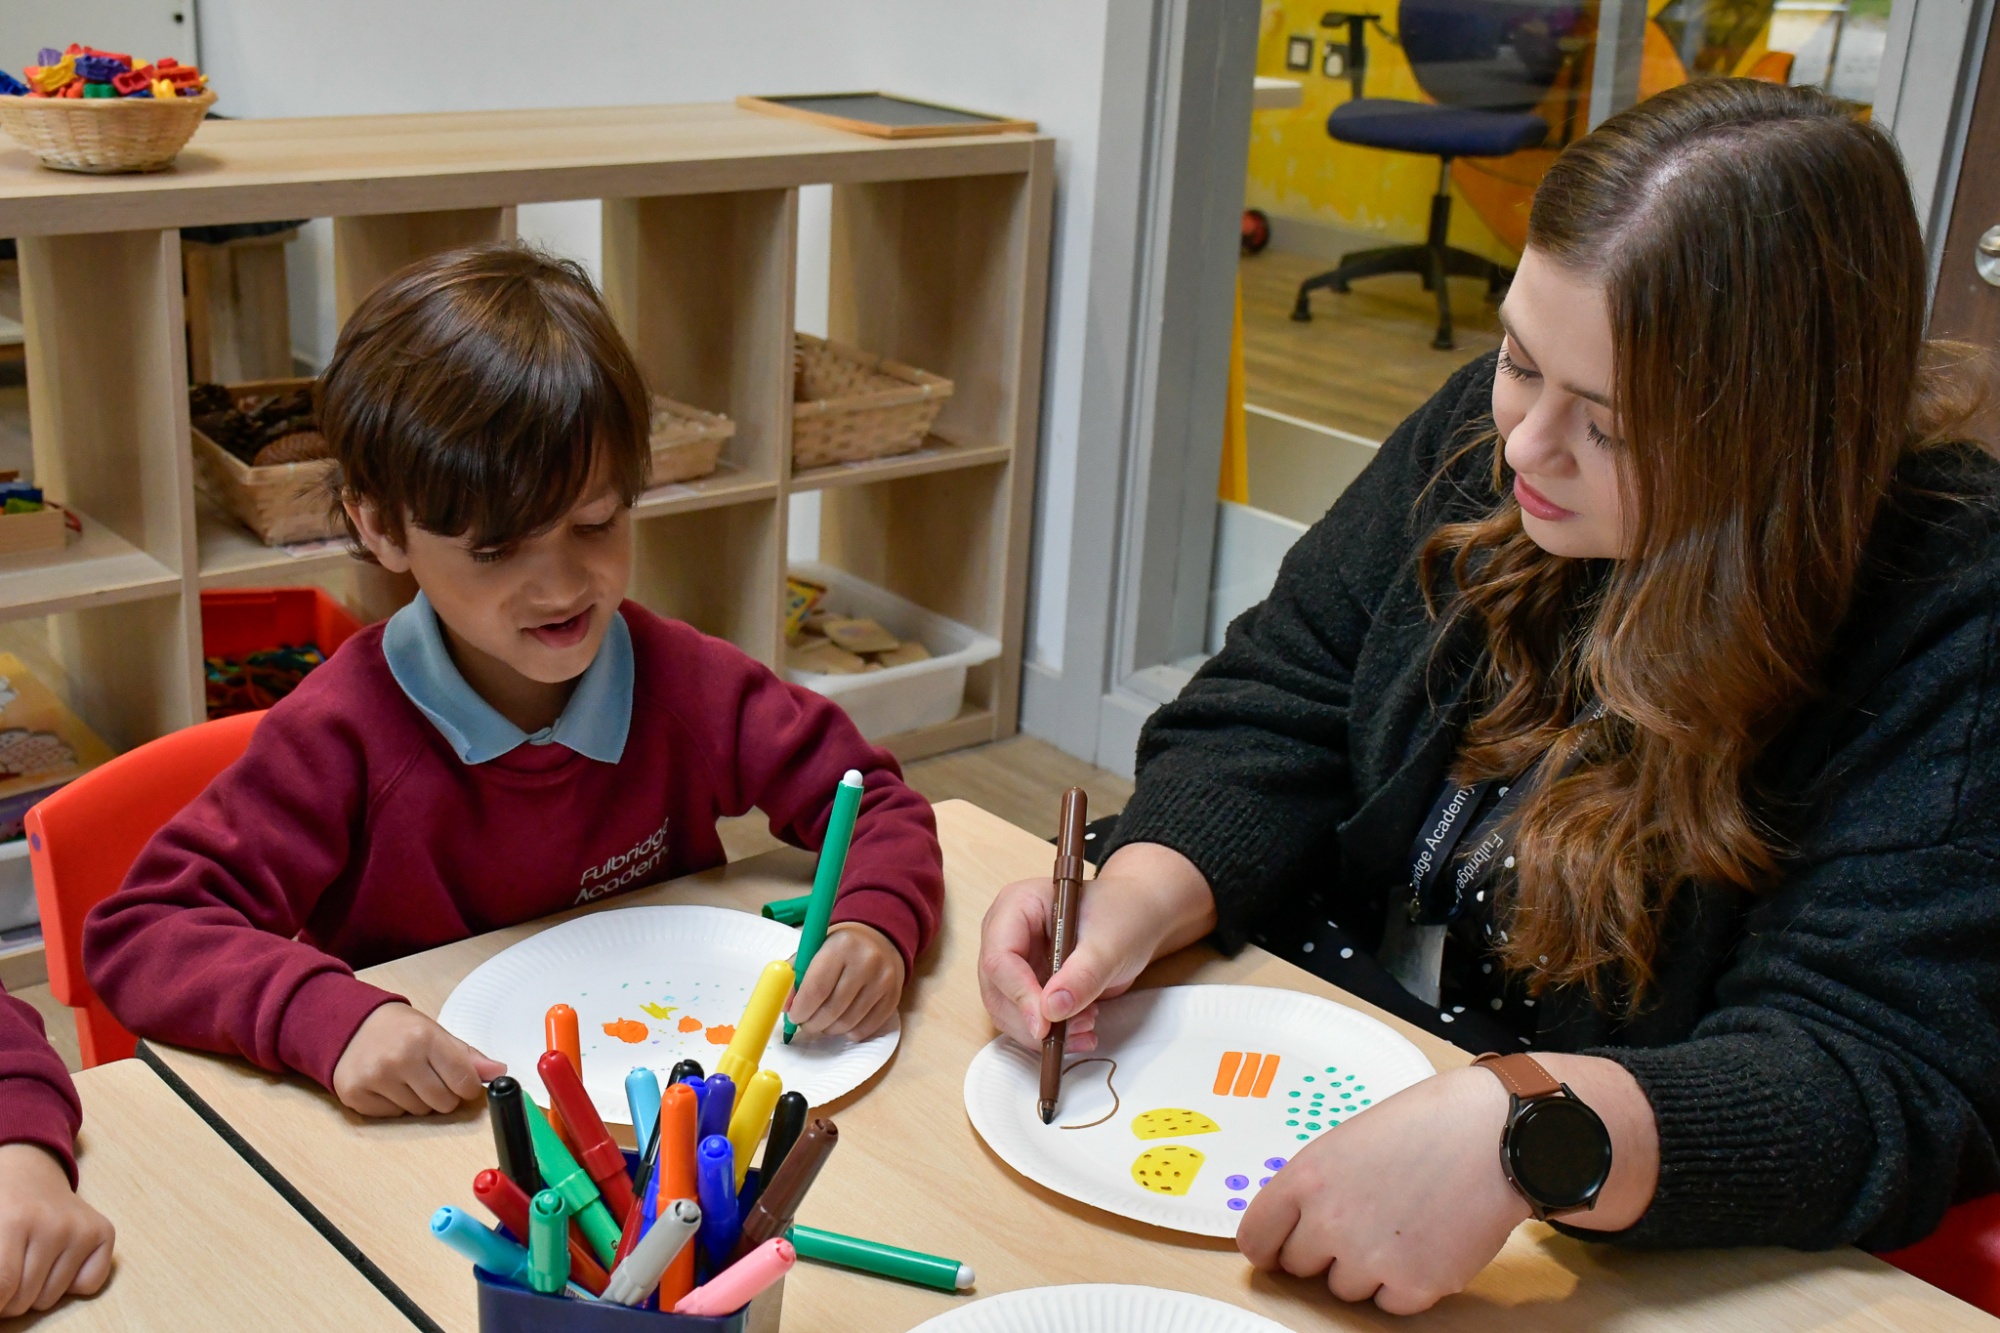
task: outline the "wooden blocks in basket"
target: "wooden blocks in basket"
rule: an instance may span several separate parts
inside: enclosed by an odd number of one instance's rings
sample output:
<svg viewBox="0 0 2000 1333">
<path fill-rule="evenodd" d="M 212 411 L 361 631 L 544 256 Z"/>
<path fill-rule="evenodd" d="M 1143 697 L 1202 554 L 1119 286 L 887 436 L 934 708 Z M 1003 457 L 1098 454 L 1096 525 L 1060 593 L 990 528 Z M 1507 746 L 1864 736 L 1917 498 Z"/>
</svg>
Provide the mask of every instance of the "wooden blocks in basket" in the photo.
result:
<svg viewBox="0 0 2000 1333">
<path fill-rule="evenodd" d="M 215 386 L 196 386 L 191 392 L 192 438 L 197 486 L 213 501 L 269 545 L 284 545 L 341 536 L 346 530 L 332 507 L 332 490 L 338 466 L 309 420 L 288 419 L 275 439 L 233 438 L 234 452 L 208 432 L 239 429 L 230 410 L 208 399 L 216 397 Z M 255 418 L 261 409 L 312 387 L 310 378 L 279 378 L 225 386 L 222 391 L 232 401 L 234 417 Z"/>
<path fill-rule="evenodd" d="M 920 448 L 954 386 L 950 380 L 882 357 L 802 333 L 796 333 L 793 423 L 793 466 L 795 471 L 837 463 L 862 461 L 911 451 Z"/>
<path fill-rule="evenodd" d="M 687 482 L 715 472 L 722 447 L 735 433 L 735 423 L 725 415 L 709 412 L 655 393 L 651 405 L 651 469 L 648 486 Z"/>
</svg>

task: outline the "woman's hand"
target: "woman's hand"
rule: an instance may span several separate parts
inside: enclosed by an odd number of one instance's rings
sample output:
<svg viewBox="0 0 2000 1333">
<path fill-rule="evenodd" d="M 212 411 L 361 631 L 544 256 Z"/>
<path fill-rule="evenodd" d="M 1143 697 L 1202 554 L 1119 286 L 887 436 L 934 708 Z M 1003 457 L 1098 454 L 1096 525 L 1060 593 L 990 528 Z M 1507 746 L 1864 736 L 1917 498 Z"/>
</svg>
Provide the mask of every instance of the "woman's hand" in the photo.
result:
<svg viewBox="0 0 2000 1333">
<path fill-rule="evenodd" d="M 336 1063 L 332 1089 L 343 1104 L 361 1115 L 375 1117 L 452 1112 L 462 1103 L 484 1099 L 483 1084 L 506 1071 L 506 1065 L 488 1058 L 406 1003 L 388 1003 L 375 1008 L 363 1022 Z"/>
<path fill-rule="evenodd" d="M 1096 1001 L 1123 993 L 1152 960 L 1200 939 L 1215 928 L 1216 914 L 1212 892 L 1198 869 L 1183 855 L 1159 844 L 1134 843 L 1120 849 L 1083 889 L 1076 943 L 1060 971 L 1046 982 L 1055 887 L 1049 878 L 1018 881 L 1003 888 L 984 917 L 979 965 L 981 996 L 997 1028 L 1015 1040 L 1030 1047 L 1040 1044 L 1053 1022 L 1068 1019 L 1066 1049 L 1080 1053 L 1095 1049 Z"/>
<path fill-rule="evenodd" d="M 94 1294 L 110 1276 L 115 1231 L 107 1219 L 73 1193 L 63 1165 L 46 1150 L 30 1142 L 0 1144 L 0 1317 L 14 1317 L 33 1310 L 48 1311 L 65 1293 Z"/>
<path fill-rule="evenodd" d="M 879 1034 L 897 1012 L 906 973 L 901 953 L 882 932 L 862 922 L 834 923 L 787 1004 L 787 1012 L 803 1036 L 844 1035 L 861 1042 Z"/>
<path fill-rule="evenodd" d="M 1531 1209 L 1503 1175 L 1498 1152 L 1510 1100 L 1499 1080 L 1487 1070 L 1468 1066 L 1428 1079 L 1358 1114 L 1309 1144 L 1255 1196 L 1236 1236 L 1239 1248 L 1256 1267 L 1305 1277 L 1324 1273 L 1331 1294 L 1348 1301 L 1372 1300 L 1389 1313 L 1415 1313 L 1464 1288 L 1494 1256 Z M 1612 1171 L 1593 1211 L 1564 1215 L 1565 1223 L 1598 1230 L 1623 1230 L 1645 1214 L 1658 1180 L 1658 1138 L 1650 1104 L 1625 1068 L 1603 1058 L 1536 1053 L 1536 1059 L 1602 1117 L 1613 1142 Z"/>
</svg>

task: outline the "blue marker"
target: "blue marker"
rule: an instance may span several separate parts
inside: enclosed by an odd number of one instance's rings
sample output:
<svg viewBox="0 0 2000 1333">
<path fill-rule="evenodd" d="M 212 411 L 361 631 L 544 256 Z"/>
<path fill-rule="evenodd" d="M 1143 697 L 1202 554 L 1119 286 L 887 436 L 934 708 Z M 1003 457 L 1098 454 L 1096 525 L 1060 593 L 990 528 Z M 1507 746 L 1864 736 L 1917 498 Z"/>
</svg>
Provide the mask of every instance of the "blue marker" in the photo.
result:
<svg viewBox="0 0 2000 1333">
<path fill-rule="evenodd" d="M 697 1182 L 702 1216 L 699 1235 L 712 1272 L 727 1267 L 741 1232 L 741 1222 L 736 1196 L 733 1151 L 727 1138 L 722 1135 L 711 1135 L 701 1140 L 697 1153 Z"/>
<path fill-rule="evenodd" d="M 700 1098 L 698 1120 L 698 1142 L 712 1135 L 727 1137 L 729 1123 L 734 1111 L 736 1089 L 733 1080 L 725 1074 L 713 1074 L 706 1081 L 706 1093 Z"/>
<path fill-rule="evenodd" d="M 661 1091 L 657 1077 L 651 1069 L 646 1067 L 635 1067 L 626 1076 L 625 1087 L 636 1143 L 642 1152 L 650 1142 L 661 1099 Z"/>
<path fill-rule="evenodd" d="M 433 1214 L 430 1224 L 432 1234 L 479 1268 L 492 1275 L 526 1286 L 529 1262 L 529 1251 L 521 1245 L 505 1239 L 460 1209 L 443 1205 Z"/>
</svg>

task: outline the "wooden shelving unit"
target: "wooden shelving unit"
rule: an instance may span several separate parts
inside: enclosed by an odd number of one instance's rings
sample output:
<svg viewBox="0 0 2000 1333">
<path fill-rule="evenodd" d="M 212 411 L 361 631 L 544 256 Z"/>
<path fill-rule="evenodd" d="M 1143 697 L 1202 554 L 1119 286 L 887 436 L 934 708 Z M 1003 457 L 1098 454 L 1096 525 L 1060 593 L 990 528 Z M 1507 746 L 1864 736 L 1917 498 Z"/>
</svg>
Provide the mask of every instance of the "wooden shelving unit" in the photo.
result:
<svg viewBox="0 0 2000 1333">
<path fill-rule="evenodd" d="M 0 560 L 0 619 L 46 615 L 50 650 L 82 689 L 87 720 L 123 748 L 202 717 L 198 599 L 202 588 L 305 582 L 326 584 L 368 617 L 388 613 L 411 589 L 333 550 L 301 557 L 266 547 L 195 495 L 189 445 L 179 226 L 319 216 L 334 218 L 337 307 L 343 316 L 381 279 L 414 258 L 462 243 L 512 235 L 517 204 L 586 197 L 603 200 L 604 295 L 654 389 L 735 419 L 737 429 L 714 476 L 649 492 L 636 507 L 635 598 L 778 663 L 788 499 L 796 491 L 822 492 L 822 559 L 1002 640 L 1002 658 L 973 672 L 957 719 L 888 741 L 906 759 L 1011 734 L 1016 726 L 1047 279 L 1053 153 L 1051 140 L 1025 133 L 937 140 L 882 141 L 720 105 L 207 123 L 167 173 L 97 178 L 47 171 L 20 149 L 0 150 L 0 234 L 18 239 L 37 481 L 86 517 L 86 536 L 61 554 Z M 952 378 L 957 386 L 923 450 L 899 457 L 791 473 L 790 400 L 799 187 L 834 186 L 830 336 Z"/>
</svg>

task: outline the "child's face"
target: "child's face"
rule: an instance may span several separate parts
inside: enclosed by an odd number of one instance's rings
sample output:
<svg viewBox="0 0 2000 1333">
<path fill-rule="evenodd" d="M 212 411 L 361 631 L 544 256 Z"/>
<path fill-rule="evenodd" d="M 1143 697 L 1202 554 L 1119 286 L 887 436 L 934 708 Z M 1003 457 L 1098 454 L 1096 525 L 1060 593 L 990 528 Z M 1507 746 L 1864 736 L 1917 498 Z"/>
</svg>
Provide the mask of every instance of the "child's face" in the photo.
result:
<svg viewBox="0 0 2000 1333">
<path fill-rule="evenodd" d="M 562 520 L 504 553 L 475 550 L 466 538 L 440 536 L 406 521 L 404 544 L 399 546 L 384 533 L 367 501 L 348 506 L 365 544 L 386 569 L 411 573 L 428 597 L 456 650 L 469 648 L 490 661 L 459 663 L 476 688 L 492 666 L 504 667 L 532 682 L 552 685 L 575 680 L 594 659 L 627 588 L 633 557 L 630 512 L 609 480 L 596 478 Z"/>
</svg>

